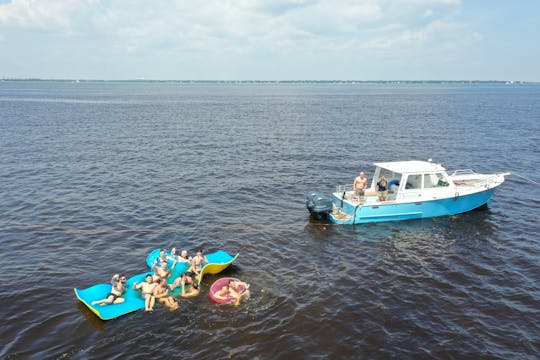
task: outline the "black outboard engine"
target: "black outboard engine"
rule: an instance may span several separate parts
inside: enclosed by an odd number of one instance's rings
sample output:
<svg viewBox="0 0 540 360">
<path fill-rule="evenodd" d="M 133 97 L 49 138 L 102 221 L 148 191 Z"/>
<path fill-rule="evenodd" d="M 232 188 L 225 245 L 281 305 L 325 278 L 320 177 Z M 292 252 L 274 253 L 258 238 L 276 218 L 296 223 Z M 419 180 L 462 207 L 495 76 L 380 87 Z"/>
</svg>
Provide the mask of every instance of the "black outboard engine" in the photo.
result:
<svg viewBox="0 0 540 360">
<path fill-rule="evenodd" d="M 310 213 L 313 218 L 320 220 L 326 218 L 332 209 L 332 200 L 324 197 L 324 196 L 316 192 L 311 192 L 306 195 L 307 200 L 306 201 L 306 206 Z"/>
</svg>

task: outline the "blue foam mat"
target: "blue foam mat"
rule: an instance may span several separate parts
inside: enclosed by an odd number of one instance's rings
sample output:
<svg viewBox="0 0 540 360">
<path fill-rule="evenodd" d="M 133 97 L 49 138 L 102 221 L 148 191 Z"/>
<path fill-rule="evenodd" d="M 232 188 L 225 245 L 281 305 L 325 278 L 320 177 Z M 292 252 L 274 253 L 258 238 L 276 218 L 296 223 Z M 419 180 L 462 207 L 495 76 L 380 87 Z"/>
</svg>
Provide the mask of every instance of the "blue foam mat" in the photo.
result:
<svg viewBox="0 0 540 360">
<path fill-rule="evenodd" d="M 110 292 L 112 284 L 98 284 L 85 289 L 74 288 L 75 296 L 90 309 L 95 314 L 102 320 L 110 320 L 137 310 L 144 309 L 145 305 L 139 290 L 132 289 L 135 282 L 144 282 L 147 274 L 154 274 L 153 270 L 133 276 L 126 281 L 127 290 L 122 297 L 126 300 L 120 304 L 98 305 L 91 305 L 93 301 L 105 298 Z M 206 256 L 210 263 L 224 263 L 230 261 L 234 258 L 224 251 L 220 250 L 214 253 L 208 254 Z M 172 275 L 167 279 L 167 283 L 172 284 L 183 272 L 187 271 L 189 265 L 185 263 L 177 263 L 174 269 L 171 271 Z M 160 249 L 154 249 L 148 256 L 146 260 L 148 266 L 151 267 L 154 261 L 159 255 Z M 178 287 L 170 294 L 173 296 L 179 296 L 182 288 Z M 169 267 L 173 264 L 170 260 Z"/>
</svg>

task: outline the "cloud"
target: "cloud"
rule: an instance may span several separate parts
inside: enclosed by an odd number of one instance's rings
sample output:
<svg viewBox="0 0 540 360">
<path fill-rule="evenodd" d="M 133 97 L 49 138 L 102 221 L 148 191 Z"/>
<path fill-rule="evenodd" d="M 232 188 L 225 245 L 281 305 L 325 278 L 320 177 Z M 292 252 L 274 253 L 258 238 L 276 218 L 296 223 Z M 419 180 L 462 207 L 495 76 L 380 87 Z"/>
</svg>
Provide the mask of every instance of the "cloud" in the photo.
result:
<svg viewBox="0 0 540 360">
<path fill-rule="evenodd" d="M 9 4 L 0 5 L 0 27 L 13 26 L 63 32 L 67 34 L 91 32 L 125 43 L 135 43 L 144 46 L 178 43 L 183 50 L 191 46 L 195 49 L 201 49 L 201 42 L 207 43 L 209 48 L 218 44 L 225 47 L 246 46 L 258 42 L 289 44 L 298 44 L 305 40 L 319 39 L 323 42 L 328 39 L 339 42 L 341 37 L 362 37 L 366 31 L 385 28 L 389 23 L 394 24 L 398 23 L 412 31 L 427 17 L 437 21 L 433 8 L 451 8 L 458 5 L 460 1 L 446 0 L 415 0 L 411 1 L 395 0 L 368 0 L 364 1 L 344 0 L 318 0 L 314 1 L 294 0 L 209 0 L 201 2 L 185 1 L 165 1 L 155 2 L 150 5 L 147 1 L 121 0 L 106 3 L 95 0 L 51 0 L 47 1 L 25 0 L 14 0 Z"/>
<path fill-rule="evenodd" d="M 57 41 L 57 49 L 61 49 L 57 35 L 62 34 L 62 41 L 78 48 L 65 49 L 71 54 L 84 53 L 96 61 L 137 62 L 137 67 L 144 63 L 162 64 L 167 62 L 170 67 L 202 63 L 216 63 L 258 64 L 283 63 L 332 62 L 339 58 L 353 61 L 366 58 L 375 59 L 383 53 L 387 56 L 399 56 L 421 50 L 425 53 L 443 51 L 467 45 L 463 38 L 481 42 L 482 36 L 458 21 L 461 3 L 457 0 L 215 0 L 196 1 L 188 0 L 175 0 L 151 2 L 140 0 L 47 0 L 14 0 L 8 4 L 0 4 L 0 36 L 8 29 L 23 32 L 37 29 L 46 34 L 52 32 L 51 42 Z M 94 47 L 87 46 L 90 41 Z"/>
<path fill-rule="evenodd" d="M 93 1 L 61 0 L 37 1 L 39 0 L 14 0 L 8 3 L 0 5 L 0 27 L 9 27 L 32 28 L 43 30 L 70 32 L 73 26 L 78 26 L 72 22 L 79 16 L 73 16 L 84 10 L 87 6 L 92 5 Z"/>
</svg>

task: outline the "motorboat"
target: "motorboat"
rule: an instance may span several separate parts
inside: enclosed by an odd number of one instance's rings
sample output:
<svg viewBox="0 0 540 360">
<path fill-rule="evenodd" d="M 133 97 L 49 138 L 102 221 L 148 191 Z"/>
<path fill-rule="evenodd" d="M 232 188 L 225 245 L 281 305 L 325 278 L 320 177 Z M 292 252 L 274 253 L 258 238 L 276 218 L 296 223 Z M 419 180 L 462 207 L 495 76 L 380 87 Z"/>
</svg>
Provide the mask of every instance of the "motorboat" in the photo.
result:
<svg viewBox="0 0 540 360">
<path fill-rule="evenodd" d="M 306 206 L 313 217 L 319 219 L 327 217 L 331 222 L 339 224 L 353 224 L 425 218 L 458 214 L 478 208 L 486 204 L 491 198 L 495 188 L 502 184 L 509 172 L 504 172 L 492 174 L 479 174 L 470 169 L 447 172 L 443 165 L 430 161 L 411 160 L 407 161 L 379 162 L 374 164 L 375 169 L 371 183 L 363 193 L 356 191 L 351 184 L 337 186 L 331 200 L 314 191 L 307 194 Z M 383 176 L 387 182 L 387 191 L 379 194 L 377 184 Z"/>
</svg>

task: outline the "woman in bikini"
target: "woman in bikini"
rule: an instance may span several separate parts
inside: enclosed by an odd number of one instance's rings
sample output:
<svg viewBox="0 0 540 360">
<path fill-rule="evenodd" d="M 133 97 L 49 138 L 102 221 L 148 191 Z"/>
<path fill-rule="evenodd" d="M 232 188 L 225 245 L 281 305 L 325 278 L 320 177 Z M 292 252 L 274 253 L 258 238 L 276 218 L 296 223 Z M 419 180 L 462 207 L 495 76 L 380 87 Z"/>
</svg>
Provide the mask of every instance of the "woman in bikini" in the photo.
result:
<svg viewBox="0 0 540 360">
<path fill-rule="evenodd" d="M 98 300 L 94 301 L 90 304 L 94 305 L 98 304 L 102 305 L 111 304 L 119 304 L 124 302 L 126 300 L 122 296 L 126 289 L 126 276 L 117 274 L 115 274 L 111 280 L 112 287 L 110 292 L 105 299 Z"/>
</svg>

